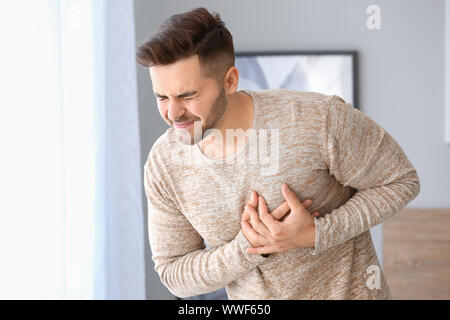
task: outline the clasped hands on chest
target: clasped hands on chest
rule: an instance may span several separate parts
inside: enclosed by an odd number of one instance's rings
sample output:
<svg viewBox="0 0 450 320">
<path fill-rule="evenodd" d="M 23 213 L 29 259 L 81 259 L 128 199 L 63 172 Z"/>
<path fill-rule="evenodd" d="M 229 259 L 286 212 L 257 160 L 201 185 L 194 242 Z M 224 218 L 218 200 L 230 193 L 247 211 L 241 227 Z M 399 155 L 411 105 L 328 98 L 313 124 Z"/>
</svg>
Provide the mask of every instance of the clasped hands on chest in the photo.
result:
<svg viewBox="0 0 450 320">
<path fill-rule="evenodd" d="M 260 254 L 265 255 L 277 252 L 282 252 L 296 248 L 313 247 L 315 242 L 315 228 L 314 217 L 320 216 L 318 211 L 311 213 L 306 209 L 312 205 L 312 199 L 307 199 L 301 202 L 293 191 L 284 183 L 281 188 L 285 201 L 271 212 L 268 211 L 267 203 L 262 195 L 258 195 L 256 191 L 251 191 L 251 196 L 244 209 L 241 220 L 241 228 L 244 235 L 249 242 L 253 247 L 247 249 L 247 254 Z"/>
</svg>

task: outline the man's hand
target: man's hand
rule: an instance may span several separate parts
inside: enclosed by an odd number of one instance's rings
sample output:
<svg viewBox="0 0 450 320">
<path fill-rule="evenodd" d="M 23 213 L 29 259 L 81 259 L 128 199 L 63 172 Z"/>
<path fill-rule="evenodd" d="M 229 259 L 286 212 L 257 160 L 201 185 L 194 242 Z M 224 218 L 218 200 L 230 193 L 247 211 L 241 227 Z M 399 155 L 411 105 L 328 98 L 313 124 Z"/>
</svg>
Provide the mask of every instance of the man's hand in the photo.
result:
<svg viewBox="0 0 450 320">
<path fill-rule="evenodd" d="M 320 215 L 317 211 L 311 214 L 306 210 L 312 203 L 311 199 L 307 199 L 302 204 L 293 191 L 288 188 L 286 184 L 283 184 L 282 193 L 286 200 L 269 214 L 266 202 L 262 196 L 258 196 L 256 192 L 252 192 L 252 196 L 245 208 L 241 221 L 242 230 L 248 241 L 252 244 L 253 248 L 248 248 L 246 253 L 253 254 L 266 254 L 276 252 L 283 252 L 291 249 L 303 247 L 314 247 L 315 235 L 314 217 Z M 256 210 L 257 205 L 259 213 Z"/>
</svg>

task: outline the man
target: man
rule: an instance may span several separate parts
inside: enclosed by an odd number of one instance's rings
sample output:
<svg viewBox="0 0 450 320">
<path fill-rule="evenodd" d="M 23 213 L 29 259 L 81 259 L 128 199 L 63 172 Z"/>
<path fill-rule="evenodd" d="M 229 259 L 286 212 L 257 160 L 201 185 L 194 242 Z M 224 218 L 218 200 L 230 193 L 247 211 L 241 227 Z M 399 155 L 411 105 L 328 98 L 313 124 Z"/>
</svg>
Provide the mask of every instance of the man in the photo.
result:
<svg viewBox="0 0 450 320">
<path fill-rule="evenodd" d="M 175 296 L 184 297 L 206 293 L 225 286 L 229 299 L 392 299 L 376 255 L 369 230 L 405 207 L 419 193 L 420 185 L 417 173 L 399 145 L 387 132 L 364 114 L 336 95 L 277 89 L 257 91 L 243 90 L 237 91 L 239 71 L 234 65 L 234 51 L 232 37 L 217 13 L 212 15 L 203 7 L 172 16 L 157 29 L 150 40 L 140 46 L 137 53 L 137 62 L 148 67 L 160 114 L 170 127 L 152 146 L 145 167 L 145 186 L 149 211 L 149 237 L 155 268 L 163 282 Z M 270 134 L 270 157 L 268 162 L 258 149 Z M 242 135 L 226 136 L 230 132 L 246 132 Z M 255 161 L 243 161 L 247 156 Z M 212 248 L 207 251 L 204 241 Z"/>
</svg>

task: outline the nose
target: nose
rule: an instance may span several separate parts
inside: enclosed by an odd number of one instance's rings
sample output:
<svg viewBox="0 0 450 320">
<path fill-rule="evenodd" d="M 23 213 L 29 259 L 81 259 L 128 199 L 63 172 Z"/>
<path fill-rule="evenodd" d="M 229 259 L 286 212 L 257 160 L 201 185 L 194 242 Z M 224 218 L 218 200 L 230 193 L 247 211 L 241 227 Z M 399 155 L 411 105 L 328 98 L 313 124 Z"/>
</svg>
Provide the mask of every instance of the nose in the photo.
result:
<svg viewBox="0 0 450 320">
<path fill-rule="evenodd" d="M 167 116 L 169 120 L 174 121 L 180 118 L 185 112 L 185 108 L 180 105 L 180 104 L 176 101 L 173 100 L 169 103 Z"/>
</svg>

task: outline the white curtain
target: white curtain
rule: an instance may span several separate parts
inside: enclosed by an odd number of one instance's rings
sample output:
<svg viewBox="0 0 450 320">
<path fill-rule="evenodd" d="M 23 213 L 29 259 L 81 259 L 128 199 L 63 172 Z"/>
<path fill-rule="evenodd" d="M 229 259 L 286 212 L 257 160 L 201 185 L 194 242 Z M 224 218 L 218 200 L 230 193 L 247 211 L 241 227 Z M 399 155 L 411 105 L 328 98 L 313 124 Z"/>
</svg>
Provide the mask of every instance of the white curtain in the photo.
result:
<svg viewBox="0 0 450 320">
<path fill-rule="evenodd" d="M 0 299 L 145 299 L 144 243 L 141 170 L 137 99 L 133 2 L 125 0 L 12 0 L 0 2 L 1 55 L 0 64 L 0 141 L 1 145 L 0 184 Z"/>
</svg>

